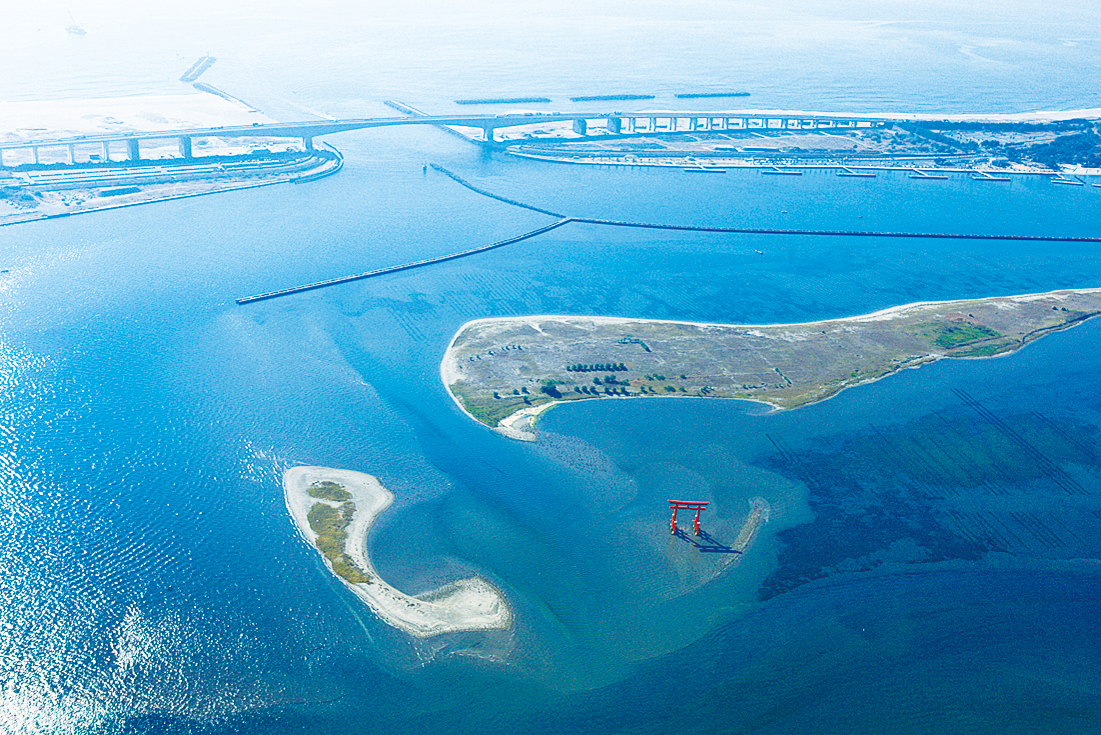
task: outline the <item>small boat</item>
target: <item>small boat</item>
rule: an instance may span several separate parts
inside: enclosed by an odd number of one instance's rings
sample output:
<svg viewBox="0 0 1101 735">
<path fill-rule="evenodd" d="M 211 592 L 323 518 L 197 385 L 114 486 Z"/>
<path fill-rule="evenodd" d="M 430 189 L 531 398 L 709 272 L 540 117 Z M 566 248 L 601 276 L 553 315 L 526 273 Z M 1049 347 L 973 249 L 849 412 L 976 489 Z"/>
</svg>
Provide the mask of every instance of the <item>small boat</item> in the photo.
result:
<svg viewBox="0 0 1101 735">
<path fill-rule="evenodd" d="M 66 28 L 67 32 L 73 35 L 81 36 L 86 35 L 86 31 L 81 24 L 77 22 L 70 11 L 70 20 L 72 21 L 71 25 Z"/>
</svg>

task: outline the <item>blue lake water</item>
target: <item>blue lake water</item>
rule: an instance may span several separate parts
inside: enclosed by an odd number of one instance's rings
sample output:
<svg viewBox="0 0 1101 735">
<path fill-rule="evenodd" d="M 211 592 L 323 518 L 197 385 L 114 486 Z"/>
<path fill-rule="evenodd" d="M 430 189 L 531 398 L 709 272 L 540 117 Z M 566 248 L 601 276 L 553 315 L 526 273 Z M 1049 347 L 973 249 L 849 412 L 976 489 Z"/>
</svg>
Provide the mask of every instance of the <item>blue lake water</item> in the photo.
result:
<svg viewBox="0 0 1101 735">
<path fill-rule="evenodd" d="M 935 363 L 793 412 L 768 414 L 755 404 L 677 400 L 591 403 L 550 411 L 537 444 L 512 443 L 465 419 L 440 385 L 438 363 L 449 338 L 468 319 L 509 314 L 592 314 L 750 323 L 793 322 L 857 314 L 909 302 L 1101 285 L 1096 244 L 702 235 L 574 226 L 469 259 L 239 308 L 234 298 L 482 245 L 547 224 L 551 218 L 482 197 L 421 165 L 436 161 L 491 192 L 571 215 L 697 225 L 1097 236 L 1101 189 L 1052 186 L 1043 180 L 915 182 L 898 173 L 854 182 L 823 173 L 794 178 L 561 166 L 486 154 L 436 130 L 393 129 L 334 136 L 348 163 L 339 175 L 318 182 L 198 198 L 0 229 L 0 393 L 0 730 L 37 733 L 192 732 L 651 732 L 700 727 L 716 732 L 1003 733 L 1098 731 L 1099 607 L 1099 323 L 1089 323 L 998 360 Z M 746 89 L 755 108 L 1011 111 L 1097 106 L 1096 12 L 1070 3 L 835 7 L 821 2 L 781 11 L 738 3 L 638 4 L 598 14 L 586 6 L 525 12 L 494 2 L 459 11 L 428 2 L 404 7 L 196 5 L 172 19 L 72 5 L 88 36 L 70 37 L 66 14 L 25 9 L 8 24 L 0 98 L 15 100 L 182 92 L 174 79 L 206 51 L 219 58 L 205 79 L 282 116 L 386 114 L 385 98 L 443 112 L 459 97 L 541 94 L 569 110 L 568 95 L 645 91 L 671 107 L 675 91 Z M 380 623 L 331 577 L 296 533 L 283 505 L 280 474 L 299 462 L 375 473 L 397 496 L 369 543 L 381 575 L 411 593 L 475 571 L 503 588 L 518 613 L 513 631 L 416 641 Z M 770 503 L 771 518 L 745 558 L 730 568 L 669 538 L 664 499 L 683 492 L 713 500 L 704 526 L 731 539 L 757 496 Z"/>
</svg>

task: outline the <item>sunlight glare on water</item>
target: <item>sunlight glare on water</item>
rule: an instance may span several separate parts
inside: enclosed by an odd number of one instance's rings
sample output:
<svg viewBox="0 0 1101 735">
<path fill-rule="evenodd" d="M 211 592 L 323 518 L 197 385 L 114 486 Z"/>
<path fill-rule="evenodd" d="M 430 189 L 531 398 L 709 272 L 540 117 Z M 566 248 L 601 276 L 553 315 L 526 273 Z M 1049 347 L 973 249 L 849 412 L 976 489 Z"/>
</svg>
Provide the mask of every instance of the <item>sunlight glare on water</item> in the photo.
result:
<svg viewBox="0 0 1101 735">
<path fill-rule="evenodd" d="M 943 361 L 796 411 L 767 414 L 760 405 L 685 400 L 588 402 L 551 411 L 535 444 L 513 442 L 467 420 L 442 388 L 438 366 L 449 340 L 466 321 L 497 315 L 578 314 L 762 324 L 851 316 L 910 302 L 1101 286 L 1095 244 L 715 235 L 571 226 L 472 258 L 240 307 L 234 298 L 482 246 L 549 224 L 551 218 L 478 195 L 426 166 L 436 162 L 497 195 L 571 215 L 690 225 L 1097 236 L 1098 187 L 1056 187 L 1040 176 L 991 187 L 962 175 L 918 183 L 897 171 L 854 182 L 825 171 L 789 178 L 552 164 L 491 153 L 425 126 L 330 135 L 346 162 L 338 176 L 302 185 L 270 187 L 0 228 L 0 658 L 0 731 L 36 733 L 424 732 L 645 732 L 690 727 L 725 732 L 814 732 L 816 722 L 852 732 L 1084 732 L 1097 723 L 1096 565 L 1098 464 L 1097 324 L 1091 322 L 997 361 Z M 549 96 L 548 110 L 590 109 L 570 96 L 651 93 L 640 109 L 673 108 L 682 92 L 748 91 L 750 98 L 699 100 L 700 106 L 875 111 L 1011 112 L 1098 107 L 1098 8 L 1075 2 L 800 3 L 783 8 L 743 2 L 522 4 L 211 2 L 168 8 L 80 1 L 7 8 L 0 33 L 0 101 L 199 93 L 176 79 L 202 54 L 218 58 L 202 79 L 281 119 L 397 115 L 383 101 L 397 99 L 429 112 L 459 112 L 458 98 Z M 333 578 L 286 514 L 281 473 L 299 463 L 374 473 L 396 496 L 368 541 L 379 575 L 412 594 L 478 573 L 503 590 L 517 615 L 512 630 L 416 640 L 384 624 Z M 769 504 L 769 518 L 742 559 L 707 558 L 669 535 L 666 499 L 685 493 L 712 500 L 704 526 L 719 540 L 736 536 L 757 497 Z M 1059 495 L 1056 467 L 1086 492 Z M 969 483 L 980 461 L 997 482 Z"/>
</svg>

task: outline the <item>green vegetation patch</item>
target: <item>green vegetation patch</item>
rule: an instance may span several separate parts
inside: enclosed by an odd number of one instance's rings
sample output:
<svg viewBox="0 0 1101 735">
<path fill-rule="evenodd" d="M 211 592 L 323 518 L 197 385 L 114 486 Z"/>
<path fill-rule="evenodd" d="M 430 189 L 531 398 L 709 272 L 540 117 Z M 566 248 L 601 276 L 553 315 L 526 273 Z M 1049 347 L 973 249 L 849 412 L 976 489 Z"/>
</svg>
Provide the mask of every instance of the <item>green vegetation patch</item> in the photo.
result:
<svg viewBox="0 0 1101 735">
<path fill-rule="evenodd" d="M 1003 342 L 994 344 L 980 345 L 954 353 L 953 357 L 959 358 L 974 357 L 988 357 L 1003 352 L 1011 346 Z"/>
<path fill-rule="evenodd" d="M 938 323 L 934 322 L 917 325 L 923 335 L 930 339 L 933 344 L 944 349 L 950 349 L 978 341 L 1002 337 L 1003 335 L 983 325 L 970 323 Z"/>
<path fill-rule="evenodd" d="M 501 420 L 514 413 L 521 408 L 525 407 L 524 402 L 518 402 L 508 401 L 498 406 L 467 402 L 466 405 L 468 411 L 476 420 L 491 427 L 495 427 Z"/>
<path fill-rule="evenodd" d="M 461 384 L 451 384 L 451 391 L 458 397 L 465 408 L 477 421 L 494 428 L 500 420 L 531 404 L 531 398 L 527 396 L 513 395 L 511 391 L 498 391 L 491 397 L 480 391 Z M 528 402 L 523 401 L 528 397 Z"/>
<path fill-rule="evenodd" d="M 347 534 L 346 529 L 355 511 L 355 506 L 350 502 L 344 502 L 338 508 L 322 503 L 315 504 L 310 510 L 307 517 L 311 528 L 317 536 L 315 544 L 329 562 L 336 573 L 349 582 L 358 583 L 370 582 L 370 577 L 360 569 L 344 551 Z M 343 488 L 333 483 L 319 483 L 309 490 L 311 495 L 317 485 L 333 485 L 341 491 L 347 493 Z"/>
<path fill-rule="evenodd" d="M 336 502 L 343 502 L 351 499 L 350 493 L 339 484 L 329 481 L 322 481 L 313 484 L 308 490 L 308 495 L 315 498 L 324 499 Z"/>
</svg>

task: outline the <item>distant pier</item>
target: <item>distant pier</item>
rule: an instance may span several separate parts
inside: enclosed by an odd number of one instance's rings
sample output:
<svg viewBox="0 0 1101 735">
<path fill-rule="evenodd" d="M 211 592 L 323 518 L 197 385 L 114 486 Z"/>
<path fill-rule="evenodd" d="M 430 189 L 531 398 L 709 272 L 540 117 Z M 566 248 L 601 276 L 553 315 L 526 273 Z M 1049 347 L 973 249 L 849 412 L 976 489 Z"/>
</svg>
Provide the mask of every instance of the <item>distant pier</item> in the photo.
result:
<svg viewBox="0 0 1101 735">
<path fill-rule="evenodd" d="M 836 174 L 840 177 L 865 178 L 876 178 L 876 174 L 874 172 L 866 171 L 859 171 L 847 166 L 841 166 L 841 171 Z"/>
<path fill-rule="evenodd" d="M 202 57 L 193 64 L 180 78 L 180 82 L 191 83 L 196 81 L 204 72 L 210 68 L 216 60 L 216 58 L 208 55 Z"/>
<path fill-rule="evenodd" d="M 914 168 L 909 176 L 910 179 L 925 180 L 947 180 L 947 175 L 936 173 L 930 173 L 923 169 Z"/>
</svg>

